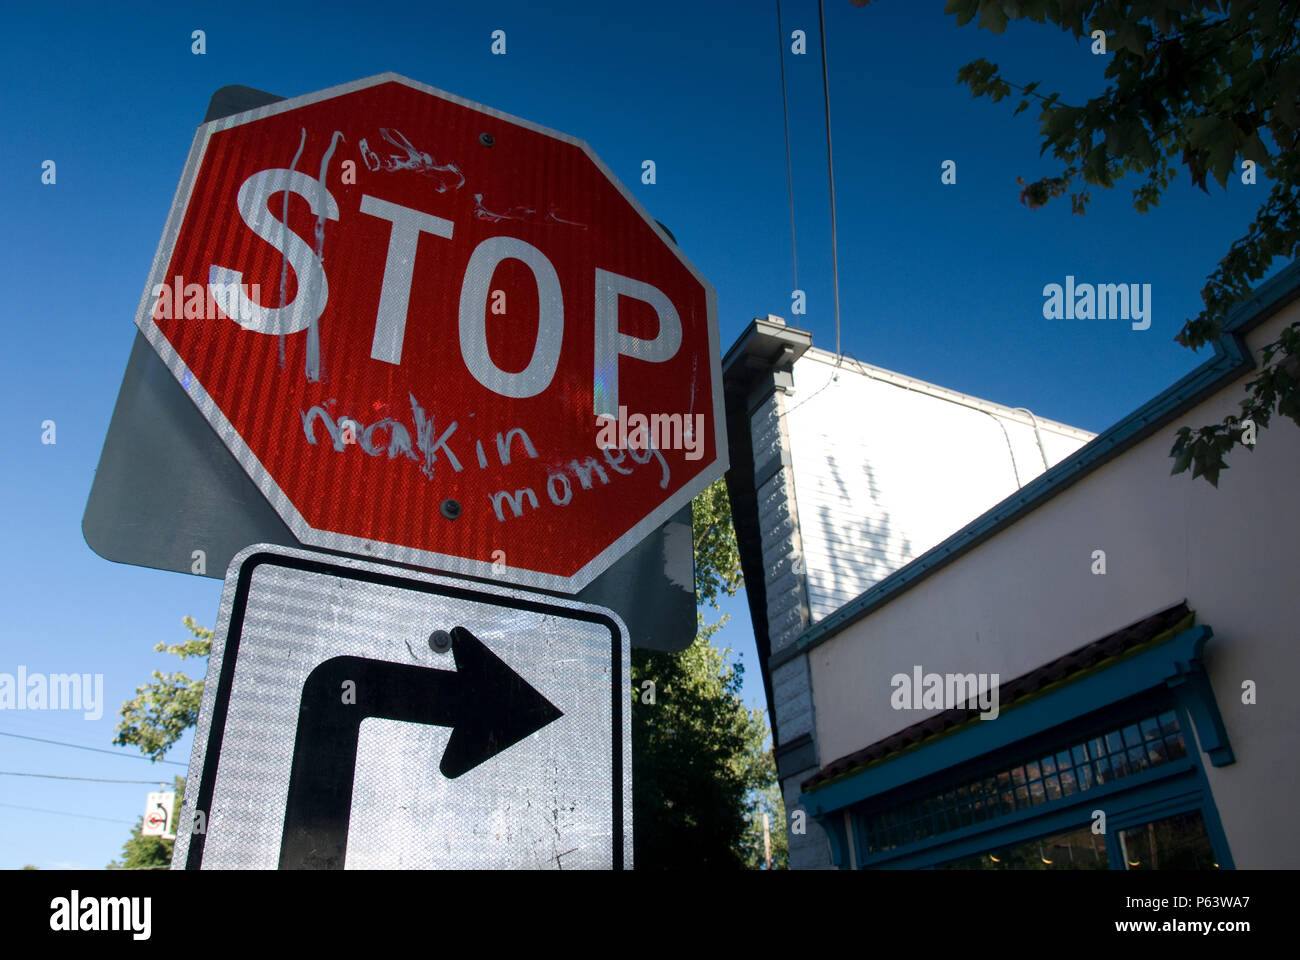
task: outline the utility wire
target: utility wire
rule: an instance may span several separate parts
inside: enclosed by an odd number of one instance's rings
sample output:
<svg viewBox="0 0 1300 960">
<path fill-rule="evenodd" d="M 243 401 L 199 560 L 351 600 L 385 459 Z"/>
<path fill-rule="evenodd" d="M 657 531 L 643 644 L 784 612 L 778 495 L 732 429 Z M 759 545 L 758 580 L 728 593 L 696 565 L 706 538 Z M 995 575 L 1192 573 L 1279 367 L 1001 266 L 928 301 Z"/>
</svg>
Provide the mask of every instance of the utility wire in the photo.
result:
<svg viewBox="0 0 1300 960">
<path fill-rule="evenodd" d="M 177 761 L 160 760 L 154 761 L 149 757 L 122 753 L 105 749 L 36 737 L 18 734 L 4 731 L 0 731 L 0 736 L 3 736 L 26 740 L 102 753 L 124 758 L 142 760 L 149 760 L 153 762 L 183 766 L 188 765 Z"/>
<path fill-rule="evenodd" d="M 53 779 L 111 783 L 143 784 L 154 785 L 160 783 L 157 778 L 148 780 L 118 779 L 56 775 L 22 772 L 0 771 L 0 775 Z"/>
<path fill-rule="evenodd" d="M 67 816 L 122 824 L 133 825 L 134 822 L 115 818 L 108 818 L 63 811 L 5 803 L 0 803 L 0 807 Z"/>
<path fill-rule="evenodd" d="M 831 135 L 831 123 L 825 25 L 823 0 L 818 0 L 820 29 L 821 51 L 823 74 L 826 123 L 828 171 L 830 198 L 832 253 L 832 263 L 835 307 L 836 357 L 840 356 L 840 304 L 838 280 L 836 214 Z"/>
<path fill-rule="evenodd" d="M 780 0 L 776 0 L 778 27 L 778 51 L 780 59 L 780 69 L 785 135 L 785 144 L 790 215 L 790 223 L 792 246 L 792 256 L 794 283 L 794 289 L 799 289 L 797 269 L 797 251 L 790 138 L 787 87 L 784 65 L 785 36 L 782 24 Z"/>
</svg>

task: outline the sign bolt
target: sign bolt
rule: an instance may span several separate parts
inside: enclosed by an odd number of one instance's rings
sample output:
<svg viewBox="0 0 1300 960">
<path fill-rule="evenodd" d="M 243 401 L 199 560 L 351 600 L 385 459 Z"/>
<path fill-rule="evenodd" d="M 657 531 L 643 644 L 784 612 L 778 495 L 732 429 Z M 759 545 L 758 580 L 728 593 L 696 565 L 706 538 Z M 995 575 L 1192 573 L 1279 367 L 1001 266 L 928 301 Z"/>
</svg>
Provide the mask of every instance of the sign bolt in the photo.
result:
<svg viewBox="0 0 1300 960">
<path fill-rule="evenodd" d="M 486 147 L 492 147 L 496 141 L 491 134 L 485 132 L 479 134 L 479 142 Z"/>
<path fill-rule="evenodd" d="M 443 516 L 450 520 L 455 520 L 462 514 L 462 508 L 457 500 L 448 498 L 441 502 L 440 511 Z"/>
<path fill-rule="evenodd" d="M 444 654 L 448 652 L 452 646 L 452 638 L 449 632 L 442 630 L 434 630 L 430 635 L 428 641 L 429 646 L 435 653 Z"/>
</svg>

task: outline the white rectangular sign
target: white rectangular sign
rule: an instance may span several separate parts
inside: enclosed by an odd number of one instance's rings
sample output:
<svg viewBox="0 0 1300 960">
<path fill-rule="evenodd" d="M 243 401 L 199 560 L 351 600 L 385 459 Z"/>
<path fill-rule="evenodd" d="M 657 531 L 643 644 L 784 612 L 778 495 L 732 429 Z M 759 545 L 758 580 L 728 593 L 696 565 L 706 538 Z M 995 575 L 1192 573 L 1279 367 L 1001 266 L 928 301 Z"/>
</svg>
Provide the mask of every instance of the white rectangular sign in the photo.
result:
<svg viewBox="0 0 1300 960">
<path fill-rule="evenodd" d="M 151 792 L 147 794 L 146 808 L 143 815 L 141 831 L 142 836 L 156 836 L 168 839 L 175 838 L 171 831 L 171 824 L 175 801 L 175 793 L 169 792 Z"/>
<path fill-rule="evenodd" d="M 602 608 L 419 573 L 387 565 L 259 544 L 236 555 L 227 576 L 208 669 L 173 862 L 173 869 L 518 868 L 631 868 L 630 651 L 627 630 L 615 614 Z"/>
</svg>

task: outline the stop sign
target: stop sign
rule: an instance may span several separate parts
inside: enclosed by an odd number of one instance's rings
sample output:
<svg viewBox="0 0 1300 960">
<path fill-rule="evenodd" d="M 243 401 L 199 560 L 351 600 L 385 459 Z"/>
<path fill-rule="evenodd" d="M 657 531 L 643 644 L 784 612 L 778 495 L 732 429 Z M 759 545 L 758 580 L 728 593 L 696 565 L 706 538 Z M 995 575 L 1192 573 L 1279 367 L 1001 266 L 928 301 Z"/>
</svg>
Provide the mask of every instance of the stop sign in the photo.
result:
<svg viewBox="0 0 1300 960">
<path fill-rule="evenodd" d="M 302 543 L 565 592 L 579 590 L 726 470 L 715 294 L 674 243 L 583 142 L 390 73 L 204 124 L 196 136 L 137 317 L 138 325 L 250 476 Z"/>
</svg>

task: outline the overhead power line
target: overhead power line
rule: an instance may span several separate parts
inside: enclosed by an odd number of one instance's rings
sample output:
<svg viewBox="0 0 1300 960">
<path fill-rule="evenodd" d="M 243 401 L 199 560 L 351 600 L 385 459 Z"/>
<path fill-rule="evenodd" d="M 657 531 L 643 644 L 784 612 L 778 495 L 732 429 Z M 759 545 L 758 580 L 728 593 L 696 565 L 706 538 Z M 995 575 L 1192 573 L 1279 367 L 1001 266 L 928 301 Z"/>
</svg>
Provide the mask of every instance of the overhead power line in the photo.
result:
<svg viewBox="0 0 1300 960">
<path fill-rule="evenodd" d="M 786 41 L 782 23 L 780 0 L 776 0 L 778 27 L 778 51 L 780 59 L 780 71 L 785 133 L 785 149 L 786 153 L 793 269 L 794 289 L 799 289 L 797 269 L 797 251 L 790 138 L 787 87 L 784 65 L 785 61 L 785 45 Z"/>
<path fill-rule="evenodd" d="M 160 783 L 157 778 L 146 780 L 101 778 L 45 774 L 24 772 L 0 771 L 0 775 L 66 780 L 112 783 L 142 784 L 153 785 Z"/>
<path fill-rule="evenodd" d="M 0 736 L 4 736 L 19 739 L 102 753 L 128 759 L 147 760 L 151 762 L 182 766 L 188 765 L 178 761 L 161 760 L 155 761 L 148 757 L 77 744 L 2 731 L 0 731 Z"/>
<path fill-rule="evenodd" d="M 5 803 L 0 803 L 0 807 L 50 814 L 66 816 L 122 824 L 133 825 L 132 821 L 115 818 L 100 817 L 92 815 L 34 807 Z"/>
<path fill-rule="evenodd" d="M 818 0 L 822 65 L 823 73 L 830 203 L 832 251 L 832 265 L 835 307 L 835 330 L 836 334 L 835 353 L 838 359 L 840 355 L 840 308 L 838 279 L 836 213 L 831 130 L 831 123 L 826 43 L 826 35 L 823 0 Z"/>
</svg>

